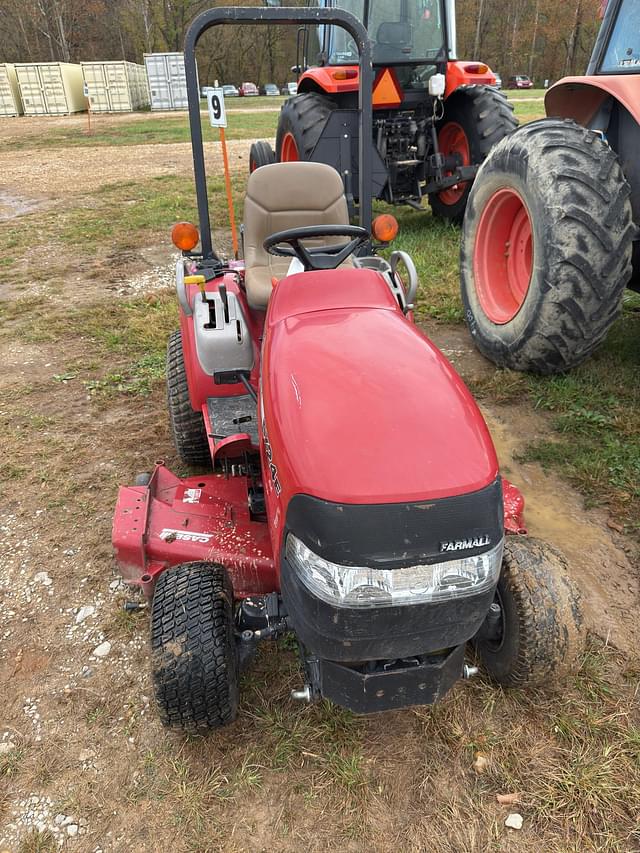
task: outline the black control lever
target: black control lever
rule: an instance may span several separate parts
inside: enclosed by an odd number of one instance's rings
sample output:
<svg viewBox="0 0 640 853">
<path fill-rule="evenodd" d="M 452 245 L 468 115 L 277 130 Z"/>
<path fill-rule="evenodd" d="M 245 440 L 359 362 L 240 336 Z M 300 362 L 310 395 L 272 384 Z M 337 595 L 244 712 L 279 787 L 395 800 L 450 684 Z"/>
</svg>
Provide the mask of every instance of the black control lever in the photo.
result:
<svg viewBox="0 0 640 853">
<path fill-rule="evenodd" d="M 224 309 L 224 313 L 225 323 L 229 323 L 229 312 L 228 297 L 226 287 L 223 283 L 219 283 L 218 289 L 223 305 Z"/>
</svg>

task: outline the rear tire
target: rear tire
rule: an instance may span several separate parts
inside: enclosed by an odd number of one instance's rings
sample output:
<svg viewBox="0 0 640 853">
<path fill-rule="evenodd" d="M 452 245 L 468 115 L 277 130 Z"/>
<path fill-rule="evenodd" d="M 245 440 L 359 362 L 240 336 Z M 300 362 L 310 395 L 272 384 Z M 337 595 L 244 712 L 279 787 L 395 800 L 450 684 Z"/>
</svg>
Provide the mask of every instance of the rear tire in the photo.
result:
<svg viewBox="0 0 640 853">
<path fill-rule="evenodd" d="M 544 542 L 529 537 L 507 537 L 501 573 L 496 595 L 502 614 L 502 633 L 496 638 L 482 637 L 482 630 L 473 643 L 484 667 L 492 679 L 506 687 L 543 686 L 566 676 L 584 645 L 582 612 L 579 594 L 568 576 L 566 559 L 556 549 Z"/>
<path fill-rule="evenodd" d="M 494 146 L 517 128 L 518 123 L 513 114 L 513 107 L 503 93 L 489 86 L 475 85 L 460 88 L 446 100 L 444 117 L 438 128 L 438 135 L 445 154 L 462 153 L 463 165 L 481 164 Z M 463 182 L 456 188 L 429 195 L 430 204 L 434 214 L 455 223 L 462 222 L 473 182 Z"/>
<path fill-rule="evenodd" d="M 600 345 L 619 313 L 624 289 L 630 278 L 632 246 L 634 232 L 629 188 L 613 150 L 596 134 L 569 120 L 547 119 L 526 125 L 494 148 L 480 170 L 472 188 L 462 234 L 461 269 L 462 297 L 469 329 L 480 351 L 499 366 L 545 374 L 565 372 L 581 363 Z M 529 220 L 530 244 L 518 261 L 511 236 L 520 234 L 517 218 L 523 210 Z M 509 192 L 514 200 L 511 207 L 504 202 Z M 514 212 L 519 197 L 522 210 L 516 216 Z M 521 269 L 512 275 L 509 268 Z"/>
<path fill-rule="evenodd" d="M 203 562 L 190 562 L 168 569 L 158 577 L 152 603 L 151 624 L 152 666 L 156 700 L 163 726 L 191 733 L 203 733 L 230 724 L 237 716 L 238 698 L 238 682 L 236 652 L 233 628 L 233 592 L 231 582 L 224 568 L 215 564 Z"/>
<path fill-rule="evenodd" d="M 211 456 L 203 417 L 202 413 L 194 411 L 191 405 L 184 361 L 181 334 L 179 330 L 172 333 L 168 342 L 167 357 L 167 396 L 171 430 L 175 447 L 181 462 L 188 466 L 211 467 Z"/>
<path fill-rule="evenodd" d="M 276 158 L 275 153 L 268 142 L 264 141 L 258 141 L 251 145 L 249 160 L 249 167 L 250 173 L 253 173 L 256 169 L 266 165 L 272 164 L 276 162 Z"/>
<path fill-rule="evenodd" d="M 277 130 L 276 143 L 276 157 L 278 162 L 301 161 L 309 160 L 330 114 L 336 107 L 335 103 L 325 96 L 315 93 L 308 93 L 293 97 L 282 106 Z"/>
</svg>

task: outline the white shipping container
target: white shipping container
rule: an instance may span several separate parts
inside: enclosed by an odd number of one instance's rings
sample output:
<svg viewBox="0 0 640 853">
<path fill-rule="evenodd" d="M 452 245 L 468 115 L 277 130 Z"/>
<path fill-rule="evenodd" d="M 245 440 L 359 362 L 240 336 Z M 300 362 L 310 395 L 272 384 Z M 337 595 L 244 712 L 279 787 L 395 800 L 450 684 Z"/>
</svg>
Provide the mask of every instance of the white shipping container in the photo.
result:
<svg viewBox="0 0 640 853">
<path fill-rule="evenodd" d="M 144 67 L 136 64 L 124 61 L 115 62 L 89 62 L 81 64 L 85 82 L 87 86 L 92 110 L 98 112 L 123 112 L 137 110 L 149 105 L 149 98 L 146 83 L 146 73 Z"/>
<path fill-rule="evenodd" d="M 151 106 L 151 110 L 179 110 L 188 108 L 188 102 L 184 58 L 183 53 L 159 53 L 157 54 L 145 54 L 144 58 L 148 79 Z"/>
<path fill-rule="evenodd" d="M 6 63 L 0 63 L 0 115 L 5 116 L 17 116 L 23 114 L 23 106 L 16 73 L 14 65 Z"/>
<path fill-rule="evenodd" d="M 25 115 L 61 115 L 84 111 L 87 107 L 87 102 L 83 92 L 84 82 L 80 65 L 65 63 L 20 63 L 15 66 L 23 102 Z"/>
</svg>

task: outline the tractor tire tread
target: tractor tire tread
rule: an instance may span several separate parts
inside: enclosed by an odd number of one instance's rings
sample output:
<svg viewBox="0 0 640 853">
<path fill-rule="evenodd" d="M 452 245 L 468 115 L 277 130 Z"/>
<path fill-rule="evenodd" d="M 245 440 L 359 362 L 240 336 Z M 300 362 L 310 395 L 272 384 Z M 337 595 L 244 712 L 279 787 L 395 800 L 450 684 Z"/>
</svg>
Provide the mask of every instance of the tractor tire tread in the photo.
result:
<svg viewBox="0 0 640 853">
<path fill-rule="evenodd" d="M 170 335 L 167 351 L 167 398 L 171 430 L 175 447 L 180 459 L 185 465 L 202 467 L 211 465 L 211 457 L 202 413 L 194 411 L 191 405 L 184 361 L 181 333 L 178 329 Z"/>
<path fill-rule="evenodd" d="M 481 352 L 501 366 L 544 374 L 565 373 L 587 359 L 602 342 L 621 310 L 623 292 L 631 276 L 632 242 L 636 233 L 629 197 L 630 190 L 615 153 L 598 135 L 569 120 L 545 119 L 526 125 L 497 145 L 480 171 L 470 198 L 470 213 L 463 231 L 461 262 L 462 295 L 472 334 Z M 526 329 L 512 346 L 503 345 L 500 336 L 502 330 L 487 332 L 477 320 L 475 302 L 470 298 L 473 276 L 472 222 L 481 214 L 475 209 L 476 199 L 485 179 L 498 175 L 508 178 L 515 163 L 521 163 L 527 174 L 526 183 L 544 198 L 544 243 L 537 265 L 543 264 L 542 298 Z M 528 311 L 526 301 L 520 313 Z"/>
<path fill-rule="evenodd" d="M 329 98 L 318 93 L 312 92 L 295 96 L 284 103 L 281 109 L 276 138 L 276 159 L 281 162 L 282 144 L 285 135 L 290 132 L 296 140 L 300 159 L 304 161 L 309 160 L 329 116 L 336 106 L 335 102 Z"/>
<path fill-rule="evenodd" d="M 491 675 L 505 687 L 526 687 L 546 686 L 567 676 L 584 646 L 584 627 L 580 594 L 569 577 L 567 563 L 562 554 L 549 544 L 530 537 L 508 537 L 505 546 L 501 580 L 504 590 L 515 600 L 518 623 L 517 653 L 506 669 L 497 673 L 488 668 Z"/>
<path fill-rule="evenodd" d="M 205 562 L 190 562 L 165 570 L 157 580 L 151 610 L 152 671 L 157 706 L 163 726 L 191 733 L 202 733 L 228 724 L 235 719 L 238 703 L 237 669 L 233 635 L 233 590 L 227 573 L 222 566 Z"/>
</svg>

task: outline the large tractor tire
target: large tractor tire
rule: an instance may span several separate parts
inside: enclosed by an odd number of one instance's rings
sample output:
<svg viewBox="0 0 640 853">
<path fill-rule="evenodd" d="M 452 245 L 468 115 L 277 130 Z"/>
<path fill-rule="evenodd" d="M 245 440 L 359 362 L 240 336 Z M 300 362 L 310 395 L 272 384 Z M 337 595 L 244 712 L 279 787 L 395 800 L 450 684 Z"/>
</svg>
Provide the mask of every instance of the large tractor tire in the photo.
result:
<svg viewBox="0 0 640 853">
<path fill-rule="evenodd" d="M 316 93 L 308 93 L 292 97 L 282 106 L 276 136 L 276 157 L 279 162 L 293 162 L 309 160 L 329 116 L 336 105 L 331 99 Z"/>
<path fill-rule="evenodd" d="M 490 677 L 504 687 L 527 687 L 546 686 L 567 677 L 584 646 L 584 630 L 580 595 L 569 578 L 565 559 L 555 548 L 531 537 L 507 537 L 495 602 L 499 610 L 499 620 L 495 621 L 490 632 L 481 630 L 474 642 L 479 658 Z"/>
<path fill-rule="evenodd" d="M 203 733 L 230 724 L 236 717 L 238 705 L 238 682 L 237 657 L 233 626 L 233 592 L 231 582 L 224 568 L 213 563 L 193 562 L 179 565 L 163 572 L 156 583 L 151 613 L 152 670 L 156 701 L 163 726 L 191 733 Z"/>
<path fill-rule="evenodd" d="M 513 107 L 502 92 L 488 86 L 474 85 L 460 88 L 445 101 L 444 116 L 438 128 L 438 137 L 441 153 L 447 156 L 459 154 L 463 165 L 481 164 L 494 146 L 517 128 L 519 124 L 513 113 Z M 430 195 L 429 199 L 432 210 L 435 215 L 455 223 L 462 222 L 473 182 L 462 182 L 455 186 Z"/>
<path fill-rule="evenodd" d="M 604 339 L 620 310 L 623 292 L 631 274 L 632 243 L 634 236 L 629 188 L 614 152 L 598 135 L 568 120 L 544 119 L 521 128 L 494 148 L 481 168 L 472 189 L 463 228 L 461 258 L 461 288 L 466 317 L 474 341 L 483 354 L 500 366 L 543 374 L 563 373 L 584 361 Z"/>
<path fill-rule="evenodd" d="M 171 334 L 167 350 L 167 397 L 171 431 L 176 450 L 181 461 L 188 466 L 204 467 L 211 466 L 211 456 L 203 416 L 200 412 L 194 411 L 191 405 L 184 361 L 181 334 L 179 330 Z"/>
</svg>

